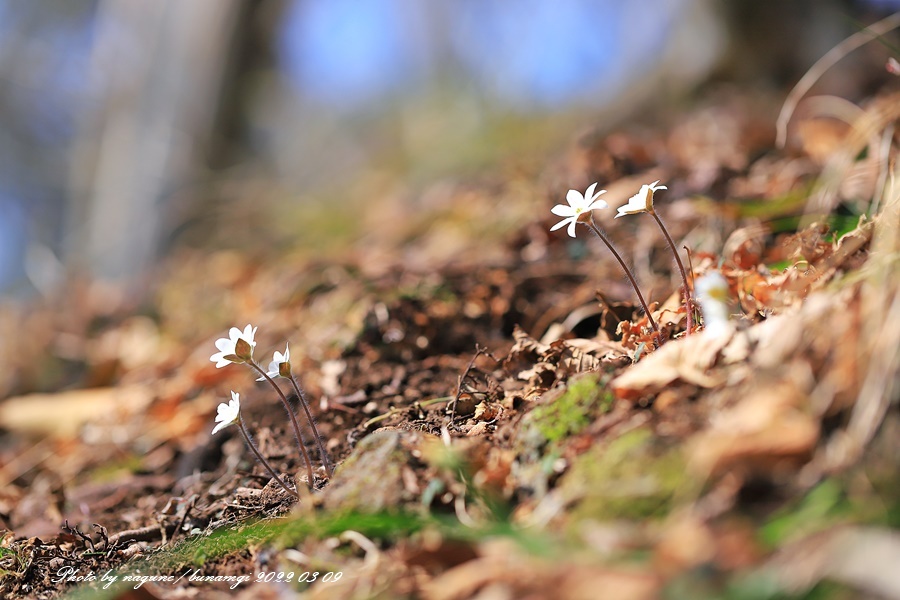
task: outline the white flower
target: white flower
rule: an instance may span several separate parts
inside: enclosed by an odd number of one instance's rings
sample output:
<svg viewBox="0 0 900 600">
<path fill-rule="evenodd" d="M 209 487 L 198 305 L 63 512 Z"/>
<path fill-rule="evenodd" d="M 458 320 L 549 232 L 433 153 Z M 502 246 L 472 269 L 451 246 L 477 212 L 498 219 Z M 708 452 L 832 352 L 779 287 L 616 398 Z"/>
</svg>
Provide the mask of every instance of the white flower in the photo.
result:
<svg viewBox="0 0 900 600">
<path fill-rule="evenodd" d="M 239 394 L 231 391 L 232 400 L 227 403 L 220 403 L 217 409 L 217 414 L 215 421 L 218 423 L 212 431 L 212 435 L 232 424 L 238 422 L 240 414 L 240 405 Z"/>
<path fill-rule="evenodd" d="M 729 295 L 729 289 L 728 284 L 724 277 L 717 271 L 711 271 L 696 280 L 695 285 L 696 296 L 702 310 L 703 315 L 704 333 L 711 338 L 727 335 L 733 328 L 729 322 L 729 309 L 728 305 Z"/>
<path fill-rule="evenodd" d="M 635 214 L 643 212 L 653 213 L 653 198 L 655 191 L 667 189 L 667 186 L 658 186 L 659 180 L 647 185 L 643 185 L 638 193 L 630 198 L 628 203 L 618 208 L 616 218 L 630 214 Z"/>
<path fill-rule="evenodd" d="M 284 354 L 277 351 L 274 352 L 273 360 L 269 364 L 267 371 L 267 375 L 271 378 L 284 377 L 290 377 L 290 359 L 289 344 L 286 343 L 286 348 Z M 263 377 L 259 377 L 256 381 L 262 381 L 266 379 Z"/>
<path fill-rule="evenodd" d="M 216 367 L 220 368 L 232 363 L 238 364 L 243 363 L 252 358 L 252 351 L 256 344 L 254 339 L 256 328 L 248 324 L 242 333 L 237 327 L 232 327 L 229 332 L 229 338 L 220 338 L 214 343 L 220 352 L 213 354 L 210 358 L 211 362 L 216 362 Z"/>
<path fill-rule="evenodd" d="M 568 224 L 567 234 L 575 238 L 575 226 L 578 221 L 585 218 L 592 210 L 605 208 L 609 205 L 604 200 L 598 200 L 599 196 L 607 191 L 605 190 L 593 193 L 598 184 L 595 183 L 588 187 L 584 195 L 576 190 L 569 190 L 566 198 L 569 206 L 559 204 L 550 209 L 553 214 L 565 218 L 549 230 L 554 231 Z"/>
</svg>

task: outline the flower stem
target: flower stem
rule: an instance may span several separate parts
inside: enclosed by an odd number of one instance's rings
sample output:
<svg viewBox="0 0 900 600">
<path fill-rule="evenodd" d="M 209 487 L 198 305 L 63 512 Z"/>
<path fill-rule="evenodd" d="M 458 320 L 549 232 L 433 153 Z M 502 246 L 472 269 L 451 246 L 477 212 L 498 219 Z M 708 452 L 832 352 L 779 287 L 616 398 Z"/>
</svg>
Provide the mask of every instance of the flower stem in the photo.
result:
<svg viewBox="0 0 900 600">
<path fill-rule="evenodd" d="M 686 327 L 686 335 L 691 335 L 693 328 L 693 309 L 692 296 L 685 269 L 683 263 L 671 237 L 663 223 L 657 214 L 651 210 L 650 213 L 655 219 L 659 226 L 674 256 L 680 272 L 683 282 L 683 296 L 687 318 Z"/>
<path fill-rule="evenodd" d="M 299 499 L 299 493 L 289 488 L 281 478 L 276 474 L 274 470 L 268 462 L 262 455 L 251 439 L 245 427 L 242 417 L 239 417 L 237 423 L 246 443 L 259 461 L 260 461 L 269 473 L 277 482 L 285 490 L 294 497 Z"/>
<path fill-rule="evenodd" d="M 651 314 L 650 310 L 636 281 L 631 271 L 615 248 L 597 226 L 591 217 L 591 221 L 581 221 L 586 225 L 603 241 L 619 263 L 632 285 L 652 327 L 661 341 L 661 333 Z"/>
<path fill-rule="evenodd" d="M 280 388 L 260 365 L 251 359 L 247 363 L 263 377 L 276 391 L 282 403 L 290 418 L 297 442 L 303 456 L 306 465 L 308 477 L 308 484 L 312 490 L 315 484 L 313 474 L 312 463 L 304 443 L 300 428 L 295 415 L 286 397 Z"/>
<path fill-rule="evenodd" d="M 304 410 L 313 433 L 321 458 L 323 466 L 330 479 L 333 475 L 333 469 L 320 434 L 310 411 L 308 402 L 294 375 L 291 374 L 290 380 Z"/>
</svg>

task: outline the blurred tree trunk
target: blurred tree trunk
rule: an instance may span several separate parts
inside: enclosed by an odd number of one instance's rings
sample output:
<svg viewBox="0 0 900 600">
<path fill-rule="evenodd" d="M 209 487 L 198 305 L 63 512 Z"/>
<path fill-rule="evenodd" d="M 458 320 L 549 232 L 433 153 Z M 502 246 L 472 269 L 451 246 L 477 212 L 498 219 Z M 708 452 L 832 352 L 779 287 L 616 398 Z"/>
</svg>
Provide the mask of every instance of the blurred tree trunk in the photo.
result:
<svg viewBox="0 0 900 600">
<path fill-rule="evenodd" d="M 157 258 L 166 229 L 169 199 L 178 188 L 195 179 L 210 153 L 213 130 L 227 76 L 233 76 L 228 67 L 229 48 L 246 20 L 242 18 L 248 0 L 106 0 L 98 3 L 90 88 L 97 91 L 83 115 L 76 143 L 71 177 L 72 207 L 68 216 L 67 255 L 72 266 L 102 279 L 125 279 L 141 273 Z"/>
</svg>

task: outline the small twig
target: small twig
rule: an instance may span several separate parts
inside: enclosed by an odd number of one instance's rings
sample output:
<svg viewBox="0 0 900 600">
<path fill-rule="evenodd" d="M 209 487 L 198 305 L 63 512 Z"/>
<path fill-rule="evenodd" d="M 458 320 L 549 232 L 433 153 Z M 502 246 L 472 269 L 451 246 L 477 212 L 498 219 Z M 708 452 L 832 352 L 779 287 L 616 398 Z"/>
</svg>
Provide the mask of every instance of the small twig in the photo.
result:
<svg viewBox="0 0 900 600">
<path fill-rule="evenodd" d="M 486 348 L 476 344 L 475 349 L 475 353 L 461 376 L 458 377 L 458 383 L 456 392 L 451 405 L 450 421 L 452 424 L 455 419 L 457 405 L 461 395 L 463 382 L 467 379 L 476 361 L 479 356 L 486 353 Z"/>
<path fill-rule="evenodd" d="M 393 407 L 386 412 L 376 416 L 368 420 L 362 424 L 362 429 L 367 429 L 372 425 L 386 419 L 395 414 L 417 407 L 427 407 L 440 402 L 446 402 L 452 399 L 449 396 L 414 402 L 411 406 L 401 407 Z"/>
<path fill-rule="evenodd" d="M 365 552 L 365 556 L 363 564 L 363 568 L 367 568 L 371 569 L 377 567 L 380 558 L 382 554 L 378 547 L 374 542 L 357 531 L 347 530 L 340 534 L 339 539 L 342 541 L 352 541 Z"/>
<path fill-rule="evenodd" d="M 164 518 L 157 520 L 157 525 L 160 531 L 161 546 L 166 546 L 168 543 L 168 539 L 169 537 L 167 532 L 165 523 L 163 522 Z"/>
<path fill-rule="evenodd" d="M 346 405 L 339 402 L 328 402 L 328 409 L 334 409 L 339 410 L 352 415 L 358 414 L 360 410 Z"/>
<path fill-rule="evenodd" d="M 97 531 L 100 536 L 105 543 L 105 546 L 108 547 L 109 545 L 109 541 L 108 532 L 107 528 L 99 524 L 95 523 L 91 525 L 97 530 Z"/>
<path fill-rule="evenodd" d="M 372 425 L 379 422 L 384 420 L 393 415 L 408 409 L 408 407 L 393 407 L 386 412 L 376 416 L 366 421 L 362 424 L 363 429 L 368 429 Z"/>
<path fill-rule="evenodd" d="M 189 499 L 182 515 L 169 539 L 169 543 L 172 544 L 177 534 L 181 529 L 193 508 L 198 497 L 198 495 L 194 494 Z"/>
<path fill-rule="evenodd" d="M 471 528 L 476 528 L 479 524 L 467 513 L 465 501 L 465 494 L 463 493 L 457 495 L 454 501 L 454 507 L 455 513 L 459 522 L 466 527 Z"/>
<path fill-rule="evenodd" d="M 95 550 L 94 544 L 91 538 L 87 535 L 82 532 L 75 527 L 70 527 L 66 519 L 62 529 L 67 532 L 80 538 L 84 543 L 85 541 L 85 546 L 90 545 L 91 551 Z"/>
<path fill-rule="evenodd" d="M 160 527 L 158 524 L 130 530 L 122 531 L 107 538 L 107 549 L 112 549 L 123 543 L 142 541 L 152 541 L 161 538 Z M 165 531 L 175 527 L 173 525 L 165 526 Z"/>
<path fill-rule="evenodd" d="M 246 506 L 244 505 L 233 503 L 224 503 L 225 506 L 231 508 L 235 508 L 243 510 L 248 510 L 253 511 L 258 509 L 259 507 Z"/>
<path fill-rule="evenodd" d="M 600 290 L 595 290 L 595 297 L 603 306 L 606 310 L 606 314 L 611 315 L 615 320 L 617 325 L 622 322 L 622 321 L 614 311 L 611 304 L 605 297 Z"/>
</svg>

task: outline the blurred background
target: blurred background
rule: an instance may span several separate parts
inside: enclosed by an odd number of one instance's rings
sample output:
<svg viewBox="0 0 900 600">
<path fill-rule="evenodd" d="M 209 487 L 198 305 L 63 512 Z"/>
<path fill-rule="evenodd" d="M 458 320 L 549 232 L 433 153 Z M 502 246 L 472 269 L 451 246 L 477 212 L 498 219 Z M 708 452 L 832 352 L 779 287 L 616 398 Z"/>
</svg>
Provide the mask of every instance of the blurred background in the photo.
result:
<svg viewBox="0 0 900 600">
<path fill-rule="evenodd" d="M 417 189 L 431 181 L 480 173 L 511 157 L 525 164 L 559 152 L 584 127 L 608 128 L 653 110 L 671 110 L 703 93 L 704 85 L 731 82 L 783 95 L 812 63 L 842 39 L 900 6 L 900 1 L 801 0 L 795 1 L 619 0 L 432 0 L 0 0 L 0 294 L 10 299 L 52 295 L 74 275 L 135 284 L 176 247 L 303 244 L 321 249 L 342 236 L 356 211 L 389 196 L 407 198 L 406 210 L 415 211 Z M 866 93 L 864 74 L 849 59 L 822 81 L 823 88 L 852 96 Z"/>
</svg>

